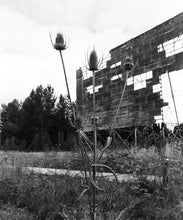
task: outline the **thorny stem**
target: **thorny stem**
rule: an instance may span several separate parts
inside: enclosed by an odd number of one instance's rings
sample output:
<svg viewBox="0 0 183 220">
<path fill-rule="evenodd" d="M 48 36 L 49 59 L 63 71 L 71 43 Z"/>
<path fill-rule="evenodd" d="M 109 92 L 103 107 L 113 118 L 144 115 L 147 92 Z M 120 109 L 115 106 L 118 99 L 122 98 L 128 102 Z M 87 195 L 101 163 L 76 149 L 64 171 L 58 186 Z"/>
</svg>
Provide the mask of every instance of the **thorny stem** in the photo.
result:
<svg viewBox="0 0 183 220">
<path fill-rule="evenodd" d="M 84 168 L 84 172 L 86 185 L 89 185 L 87 177 L 86 167 L 84 154 L 83 143 L 80 141 L 82 140 L 79 133 L 78 134 L 78 138 L 79 144 L 81 151 L 82 159 Z M 91 203 L 90 195 L 88 192 L 88 199 L 90 211 L 90 216 L 92 213 L 91 206 L 92 208 Z"/>
<path fill-rule="evenodd" d="M 65 66 L 62 53 L 62 50 L 59 50 L 62 63 L 64 73 L 65 79 L 67 90 L 68 96 L 71 106 L 74 119 L 75 122 L 75 112 L 72 104 L 69 88 L 67 78 Z"/>
<path fill-rule="evenodd" d="M 93 71 L 93 126 L 94 142 L 93 157 L 93 164 L 97 163 L 96 162 L 96 154 L 97 140 L 96 125 L 96 119 L 95 104 L 95 71 Z M 93 187 L 93 207 L 92 220 L 95 220 L 95 215 L 96 199 L 96 189 L 94 185 Z M 96 178 L 96 168 L 97 167 L 93 166 L 93 179 L 95 182 Z"/>
</svg>

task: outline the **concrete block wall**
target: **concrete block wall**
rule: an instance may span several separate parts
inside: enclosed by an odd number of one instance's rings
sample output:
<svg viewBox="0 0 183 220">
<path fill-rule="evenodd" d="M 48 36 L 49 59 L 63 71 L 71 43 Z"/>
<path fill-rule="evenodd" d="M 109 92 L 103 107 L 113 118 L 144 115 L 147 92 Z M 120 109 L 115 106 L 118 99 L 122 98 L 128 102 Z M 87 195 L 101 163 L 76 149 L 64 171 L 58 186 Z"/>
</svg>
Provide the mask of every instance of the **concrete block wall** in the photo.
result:
<svg viewBox="0 0 183 220">
<path fill-rule="evenodd" d="M 106 68 L 99 70 L 96 74 L 96 86 L 103 86 L 95 92 L 96 98 L 96 114 L 99 119 L 97 124 L 99 130 L 106 130 L 113 126 L 113 128 L 120 128 L 147 125 L 151 125 L 154 121 L 155 116 L 161 115 L 162 107 L 167 105 L 163 100 L 161 96 L 161 90 L 154 91 L 154 86 L 161 83 L 160 79 L 162 74 L 183 68 L 183 48 L 178 48 L 177 45 L 181 46 L 181 41 L 183 46 L 183 12 L 173 18 L 134 38 L 121 45 L 110 50 L 111 59 L 107 61 Z M 79 69 L 76 74 L 77 86 L 77 113 L 82 119 L 85 132 L 86 131 L 92 131 L 92 93 L 88 92 L 88 87 L 92 85 L 92 76 L 85 78 L 83 69 Z M 125 84 L 125 78 L 126 74 L 124 67 L 125 59 L 130 56 L 132 58 L 135 66 L 134 70 L 129 75 L 133 82 L 127 84 L 123 100 L 118 113 L 116 119 L 114 120 L 121 96 L 123 88 Z M 136 87 L 140 85 L 140 89 Z"/>
</svg>

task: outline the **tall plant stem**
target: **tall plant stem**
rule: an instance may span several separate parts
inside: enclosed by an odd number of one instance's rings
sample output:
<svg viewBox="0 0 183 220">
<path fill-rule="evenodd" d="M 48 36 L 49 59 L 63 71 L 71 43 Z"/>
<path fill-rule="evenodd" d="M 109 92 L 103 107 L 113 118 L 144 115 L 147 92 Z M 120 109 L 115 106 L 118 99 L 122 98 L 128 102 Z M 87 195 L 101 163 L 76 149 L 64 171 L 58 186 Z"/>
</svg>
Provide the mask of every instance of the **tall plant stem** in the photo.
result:
<svg viewBox="0 0 183 220">
<path fill-rule="evenodd" d="M 93 164 L 97 163 L 96 162 L 96 156 L 97 140 L 96 123 L 96 117 L 95 96 L 95 71 L 93 71 L 93 133 L 94 139 L 93 156 Z M 92 220 L 95 220 L 95 215 L 96 199 L 96 189 L 94 185 L 93 187 L 93 207 Z M 96 168 L 97 167 L 93 166 L 93 179 L 95 182 L 96 178 Z"/>
<path fill-rule="evenodd" d="M 69 89 L 67 77 L 66 72 L 65 66 L 62 53 L 62 50 L 59 50 L 62 63 L 64 74 L 66 84 L 68 96 L 71 106 L 74 119 L 75 122 L 75 113 L 72 103 Z"/>
<path fill-rule="evenodd" d="M 78 140 L 81 152 L 83 164 L 84 170 L 84 174 L 86 185 L 89 186 L 87 175 L 87 171 L 85 159 L 84 153 L 84 149 L 82 139 L 78 131 Z M 88 199 L 90 211 L 90 216 L 92 216 L 92 212 L 93 212 L 92 208 L 91 199 L 90 193 L 88 193 Z"/>
</svg>

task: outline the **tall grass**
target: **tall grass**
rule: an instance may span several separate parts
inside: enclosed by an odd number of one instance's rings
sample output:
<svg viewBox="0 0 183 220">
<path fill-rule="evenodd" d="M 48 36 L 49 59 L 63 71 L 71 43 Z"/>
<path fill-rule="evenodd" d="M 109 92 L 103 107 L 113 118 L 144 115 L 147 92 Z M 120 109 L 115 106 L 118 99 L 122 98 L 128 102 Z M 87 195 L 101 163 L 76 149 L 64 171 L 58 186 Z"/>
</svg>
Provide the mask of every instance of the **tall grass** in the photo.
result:
<svg viewBox="0 0 183 220">
<path fill-rule="evenodd" d="M 35 216 L 34 219 L 52 219 L 56 212 L 69 217 L 67 219 L 89 220 L 87 197 L 84 195 L 79 199 L 78 199 L 85 186 L 82 178 L 78 177 L 73 178 L 67 175 L 63 176 L 54 176 L 34 174 L 26 175 L 19 170 L 5 171 L 10 173 L 0 180 L 0 199 L 2 203 L 12 205 L 19 208 L 25 208 Z M 100 204 L 96 211 L 97 215 L 96 220 L 106 220 L 127 219 L 131 220 L 138 219 L 147 219 L 178 220 L 183 218 L 183 196 L 182 175 L 181 177 L 171 174 L 167 187 L 162 187 L 161 183 L 155 181 L 153 182 L 148 180 L 144 177 L 139 178 L 137 182 L 121 182 L 118 187 L 114 182 L 110 182 L 102 179 L 97 180 L 99 185 L 107 189 L 105 194 L 98 192 L 97 195 L 97 204 Z M 180 181 L 176 181 L 178 177 Z"/>
<path fill-rule="evenodd" d="M 78 153 L 76 152 L 56 152 L 56 154 L 51 154 L 47 152 L 29 152 L 9 151 L 0 151 L 0 161 L 2 161 L 6 156 L 7 160 L 7 165 L 14 166 L 36 166 L 52 168 L 61 168 L 61 165 L 58 165 L 63 163 L 63 161 L 67 161 L 78 157 Z"/>
<path fill-rule="evenodd" d="M 19 208 L 15 207 L 17 206 L 10 205 L 0 204 L 0 219 L 3 220 L 35 220 L 35 216 L 33 215 L 25 209 Z"/>
<path fill-rule="evenodd" d="M 161 154 L 154 147 L 147 149 L 139 149 L 135 148 L 125 149 L 108 150 L 102 159 L 104 163 L 108 164 L 115 170 L 121 172 L 131 173 L 138 176 L 137 182 L 122 182 L 118 185 L 114 182 L 110 182 L 103 178 L 97 179 L 97 184 L 106 190 L 104 192 L 97 191 L 97 195 L 96 202 L 99 206 L 96 210 L 96 220 L 124 220 L 144 219 L 179 220 L 183 219 L 183 162 L 179 145 L 174 144 L 174 146 L 169 144 L 163 149 Z M 13 152 L 5 152 L 8 156 L 7 163 L 1 164 L 0 169 L 1 173 L 0 184 L 0 199 L 2 204 L 9 204 L 19 208 L 28 210 L 34 217 L 34 219 L 53 219 L 53 215 L 68 216 L 68 219 L 89 220 L 90 218 L 88 211 L 89 209 L 88 199 L 85 193 L 81 196 L 82 192 L 87 189 L 84 180 L 77 176 L 73 178 L 68 175 L 61 176 L 53 175 L 32 174 L 28 175 L 22 172 L 22 166 L 31 164 L 41 159 L 40 165 L 48 163 L 48 161 L 60 161 L 59 154 L 51 158 L 40 153 L 36 154 L 19 154 L 17 151 L 13 156 Z M 161 181 L 152 181 L 148 180 L 147 175 L 151 174 L 163 176 L 163 170 L 164 164 L 167 158 L 169 158 L 166 175 L 167 177 L 166 184 Z M 76 155 L 78 166 L 78 169 L 82 161 L 78 155 Z M 14 162 L 14 168 L 6 166 Z M 67 158 L 72 165 L 72 160 L 69 155 Z M 2 159 L 6 154 L 1 154 Z M 93 192 L 89 191 L 90 195 Z"/>
</svg>

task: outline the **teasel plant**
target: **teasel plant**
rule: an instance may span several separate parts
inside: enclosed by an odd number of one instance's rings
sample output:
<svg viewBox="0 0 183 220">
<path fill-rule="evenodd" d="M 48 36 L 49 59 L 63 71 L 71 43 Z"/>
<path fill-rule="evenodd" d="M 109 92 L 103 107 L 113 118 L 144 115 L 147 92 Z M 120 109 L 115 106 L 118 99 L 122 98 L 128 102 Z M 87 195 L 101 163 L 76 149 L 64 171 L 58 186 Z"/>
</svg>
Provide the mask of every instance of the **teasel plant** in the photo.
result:
<svg viewBox="0 0 183 220">
<path fill-rule="evenodd" d="M 102 191 L 105 195 L 109 203 L 111 202 L 110 199 L 109 192 L 104 183 L 102 188 L 98 182 L 97 176 L 98 174 L 98 169 L 102 168 L 103 171 L 105 169 L 112 173 L 115 178 L 117 184 L 119 185 L 119 182 L 117 176 L 113 170 L 108 166 L 102 163 L 103 156 L 107 149 L 111 146 L 113 134 L 113 128 L 110 132 L 107 138 L 106 143 L 98 154 L 97 131 L 96 111 L 95 98 L 95 74 L 100 68 L 102 64 L 103 58 L 99 59 L 96 51 L 94 46 L 93 48 L 87 55 L 87 70 L 93 72 L 93 117 L 92 115 L 93 123 L 93 142 L 89 140 L 89 139 L 82 129 L 81 123 L 80 122 L 79 137 L 80 143 L 82 156 L 85 173 L 86 184 L 84 189 L 79 198 L 81 198 L 84 194 L 88 192 L 88 196 L 91 220 L 96 220 L 97 208 L 100 206 L 100 202 L 97 201 L 97 192 Z M 133 71 L 135 67 L 132 57 L 126 57 L 122 66 L 122 70 L 124 71 L 125 75 L 125 83 L 124 87 L 122 91 L 121 98 L 118 107 L 121 107 L 121 101 L 122 103 L 128 77 Z M 120 219 L 123 214 L 125 210 L 122 210 L 116 220 Z M 87 175 L 86 168 L 89 164 L 89 175 Z M 117 107 L 116 113 L 117 117 L 119 109 Z M 92 157 L 87 153 L 92 151 Z M 115 116 L 114 120 L 116 120 Z"/>
<path fill-rule="evenodd" d="M 71 98 L 69 87 L 68 83 L 66 70 L 64 61 L 63 56 L 63 51 L 67 49 L 69 44 L 68 38 L 67 38 L 65 34 L 61 32 L 57 32 L 54 42 L 52 38 L 51 32 L 49 32 L 50 40 L 52 45 L 55 50 L 59 51 L 60 56 L 62 64 L 65 80 L 68 96 L 69 101 L 70 103 L 73 116 L 75 122 L 76 114 L 75 116 L 75 111 Z M 74 121 L 73 123 L 71 119 L 70 121 L 71 124 L 74 128 Z"/>
<path fill-rule="evenodd" d="M 93 132 L 93 141 L 91 141 L 83 130 L 82 119 L 75 115 L 75 111 L 72 104 L 69 88 L 66 71 L 62 52 L 68 48 L 68 41 L 66 37 L 63 33 L 58 32 L 54 41 L 53 42 L 51 33 L 49 33 L 51 42 L 54 49 L 59 51 L 63 68 L 65 79 L 68 95 L 69 100 L 71 105 L 74 119 L 73 123 L 71 122 L 72 126 L 74 127 L 77 132 L 78 136 L 77 141 L 78 139 L 78 144 L 80 149 L 83 163 L 84 170 L 85 184 L 83 185 L 84 189 L 83 190 L 78 198 L 79 201 L 87 192 L 88 198 L 88 207 L 86 211 L 89 213 L 91 220 L 96 220 L 96 211 L 101 202 L 97 203 L 97 192 L 100 191 L 105 192 L 108 190 L 98 185 L 97 178 L 97 169 L 99 168 L 106 169 L 112 173 L 115 177 L 117 184 L 118 182 L 117 176 L 114 171 L 110 167 L 106 165 L 101 163 L 101 160 L 105 151 L 106 151 L 111 144 L 112 140 L 111 136 L 108 137 L 105 145 L 101 151 L 99 155 L 97 155 L 97 125 L 96 117 L 95 94 L 95 77 L 96 71 L 98 71 L 101 67 L 103 60 L 102 58 L 99 59 L 96 51 L 94 46 L 91 51 L 87 53 L 87 67 L 88 71 L 92 71 L 93 73 Z M 92 152 L 92 157 L 90 156 L 90 152 Z"/>
<path fill-rule="evenodd" d="M 81 121 L 79 121 L 79 127 L 77 126 L 78 130 L 79 138 L 78 138 L 81 151 L 84 169 L 85 179 L 85 186 L 83 191 L 79 197 L 79 199 L 81 199 L 83 195 L 87 193 L 88 195 L 89 206 L 89 210 L 87 210 L 90 214 L 90 216 L 91 220 L 95 220 L 96 218 L 97 208 L 99 208 L 100 204 L 101 203 L 97 201 L 97 191 L 101 191 L 107 194 L 107 189 L 101 187 L 98 183 L 97 177 L 98 173 L 97 170 L 103 168 L 101 169 L 105 169 L 109 171 L 113 174 L 115 178 L 117 183 L 119 182 L 115 173 L 110 167 L 106 165 L 101 163 L 101 159 L 102 159 L 104 153 L 108 148 L 111 145 L 112 139 L 111 137 L 108 137 L 105 145 L 102 150 L 98 154 L 97 131 L 97 119 L 96 115 L 95 94 L 95 77 L 96 71 L 98 71 L 101 67 L 103 60 L 102 58 L 98 58 L 98 56 L 95 47 L 91 50 L 91 51 L 87 53 L 87 57 L 86 61 L 87 63 L 86 67 L 88 71 L 92 71 L 93 73 L 92 79 L 93 81 L 93 100 L 92 98 L 93 106 L 92 120 L 93 132 L 93 141 L 91 141 L 83 130 Z M 89 169 L 89 172 L 87 172 L 87 169 Z"/>
<path fill-rule="evenodd" d="M 94 47 L 88 55 L 87 59 L 88 69 L 89 70 L 93 72 L 93 138 L 94 136 L 93 141 L 94 142 L 93 149 L 93 165 L 97 164 L 96 163 L 96 159 L 97 143 L 97 135 L 96 114 L 95 97 L 95 72 L 99 69 L 101 64 L 101 60 L 98 59 L 97 53 Z M 96 185 L 93 185 L 93 190 L 92 213 L 92 220 L 96 219 L 95 218 L 96 200 Z M 91 164 L 93 173 L 92 172 L 93 179 L 90 179 L 94 181 L 92 182 L 95 183 L 96 181 L 96 166 L 92 166 Z"/>
<path fill-rule="evenodd" d="M 108 202 L 110 207 L 111 207 L 112 200 L 110 198 L 110 193 L 106 183 L 104 181 L 101 188 L 97 177 L 99 173 L 98 170 L 102 168 L 101 176 L 104 170 L 107 170 L 112 173 L 115 178 L 117 184 L 119 187 L 119 182 L 116 173 L 108 166 L 102 163 L 103 156 L 107 149 L 111 146 L 113 134 L 115 134 L 115 130 L 112 128 L 110 131 L 105 144 L 101 150 L 100 148 L 100 152 L 98 151 L 97 134 L 97 129 L 95 97 L 95 74 L 100 68 L 103 60 L 98 58 L 97 53 L 93 46 L 93 50 L 87 55 L 87 70 L 93 72 L 93 117 L 92 115 L 93 123 L 93 143 L 83 131 L 81 119 L 79 122 L 78 132 L 79 136 L 80 146 L 85 173 L 85 186 L 83 191 L 79 197 L 80 200 L 84 194 L 88 193 L 89 206 L 90 210 L 89 211 L 91 220 L 96 220 L 97 209 L 100 207 L 101 203 L 97 201 L 97 194 L 100 190 L 104 194 Z M 124 94 L 126 88 L 128 76 L 132 74 L 135 67 L 131 56 L 126 57 L 122 66 L 121 67 L 125 74 L 125 84 L 122 90 L 122 92 L 118 107 L 116 111 L 116 116 L 117 116 L 120 107 L 123 100 Z M 117 220 L 121 219 L 124 214 L 128 209 L 125 209 L 120 212 L 118 217 L 115 219 Z M 92 152 L 92 156 L 87 152 Z M 89 168 L 89 172 L 87 174 L 87 168 Z M 112 120 L 115 121 L 117 117 Z M 105 176 L 103 180 L 106 181 Z M 118 188 L 116 186 L 116 191 Z"/>
</svg>

